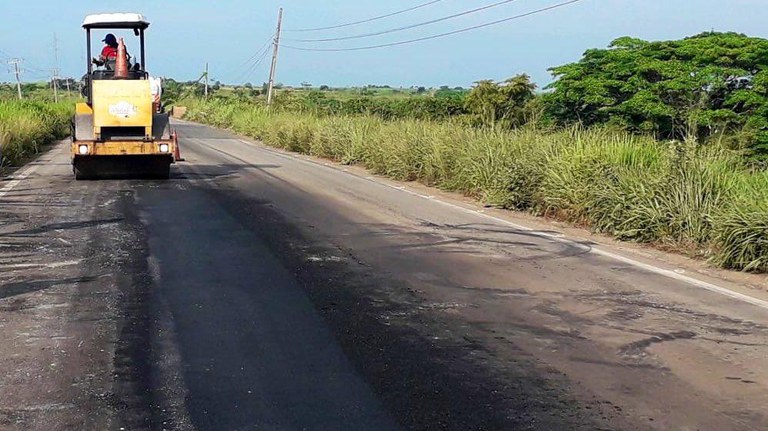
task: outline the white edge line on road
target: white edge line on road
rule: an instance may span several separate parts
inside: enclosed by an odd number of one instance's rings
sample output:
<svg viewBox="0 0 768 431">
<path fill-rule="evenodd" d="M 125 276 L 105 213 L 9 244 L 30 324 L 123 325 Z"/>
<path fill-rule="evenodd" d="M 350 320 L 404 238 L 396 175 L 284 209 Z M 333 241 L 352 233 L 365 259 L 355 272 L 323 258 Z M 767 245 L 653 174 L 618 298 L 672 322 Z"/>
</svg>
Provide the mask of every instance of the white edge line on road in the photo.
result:
<svg viewBox="0 0 768 431">
<path fill-rule="evenodd" d="M 588 252 L 624 263 L 644 270 L 689 284 L 734 299 L 768 310 L 768 302 L 751 296 L 736 292 L 729 289 L 666 269 L 642 262 L 599 248 L 582 244 L 578 242 L 546 233 L 497 217 L 487 214 L 479 210 L 475 210 L 447 202 L 437 198 L 409 190 L 403 186 L 398 186 L 377 180 L 376 177 L 369 176 L 363 177 L 347 171 L 340 170 L 326 164 L 322 164 L 288 153 L 284 153 L 268 147 L 260 146 L 275 155 L 284 158 L 330 169 L 387 187 L 396 190 L 470 214 L 491 220 L 532 234 L 539 237 L 581 248 Z M 255 143 L 240 139 L 239 142 L 250 145 Z"/>
<path fill-rule="evenodd" d="M 64 139 L 53 143 L 49 150 L 43 153 L 38 157 L 31 161 L 28 166 L 19 170 L 7 178 L 13 178 L 5 184 L 0 190 L 0 199 L 4 197 L 16 187 L 19 183 L 27 178 L 37 170 L 40 165 L 40 162 L 45 155 L 66 141 L 68 139 Z"/>
<path fill-rule="evenodd" d="M 14 178 L 6 183 L 0 190 L 0 198 L 2 198 L 15 188 L 20 182 L 27 178 L 37 169 L 39 165 L 34 162 L 29 166 L 20 171 L 18 171 L 9 178 Z"/>
</svg>

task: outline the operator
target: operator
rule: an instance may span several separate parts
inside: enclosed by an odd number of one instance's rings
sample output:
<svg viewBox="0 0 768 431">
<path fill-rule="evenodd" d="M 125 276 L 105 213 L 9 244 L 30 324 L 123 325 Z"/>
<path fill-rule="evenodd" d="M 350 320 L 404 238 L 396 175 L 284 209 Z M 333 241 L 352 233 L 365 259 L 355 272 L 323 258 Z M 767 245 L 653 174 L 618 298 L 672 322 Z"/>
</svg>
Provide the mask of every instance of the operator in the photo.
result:
<svg viewBox="0 0 768 431">
<path fill-rule="evenodd" d="M 102 41 L 105 45 L 98 60 L 93 62 L 100 66 L 111 60 L 117 59 L 118 45 L 117 39 L 114 34 L 109 33 Z"/>
<path fill-rule="evenodd" d="M 99 58 L 93 60 L 94 64 L 101 66 L 107 66 L 108 69 L 112 69 L 115 61 L 116 61 L 118 53 L 118 41 L 114 34 L 108 33 L 102 41 L 105 45 Z M 131 57 L 126 53 L 129 63 Z"/>
</svg>

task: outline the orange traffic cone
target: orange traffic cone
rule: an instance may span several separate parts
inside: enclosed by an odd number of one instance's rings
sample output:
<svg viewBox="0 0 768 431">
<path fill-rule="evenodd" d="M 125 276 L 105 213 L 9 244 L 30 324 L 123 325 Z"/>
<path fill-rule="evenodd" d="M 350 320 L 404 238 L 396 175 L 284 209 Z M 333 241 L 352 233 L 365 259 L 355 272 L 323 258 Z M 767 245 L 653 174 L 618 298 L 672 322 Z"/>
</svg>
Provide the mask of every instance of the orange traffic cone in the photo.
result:
<svg viewBox="0 0 768 431">
<path fill-rule="evenodd" d="M 174 142 L 174 157 L 175 161 L 182 161 L 186 160 L 181 157 L 178 139 L 176 132 L 174 131 L 172 135 Z"/>
<path fill-rule="evenodd" d="M 114 76 L 115 79 L 128 79 L 128 68 L 127 53 L 123 38 L 120 38 L 118 46 L 116 62 Z"/>
</svg>

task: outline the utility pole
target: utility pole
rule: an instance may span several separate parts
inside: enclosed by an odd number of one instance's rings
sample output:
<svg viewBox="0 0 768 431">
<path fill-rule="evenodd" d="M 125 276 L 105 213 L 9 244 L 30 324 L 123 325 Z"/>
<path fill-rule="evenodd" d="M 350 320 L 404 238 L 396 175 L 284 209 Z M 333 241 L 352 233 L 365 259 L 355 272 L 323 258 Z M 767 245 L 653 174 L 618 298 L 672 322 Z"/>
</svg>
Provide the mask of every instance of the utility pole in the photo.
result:
<svg viewBox="0 0 768 431">
<path fill-rule="evenodd" d="M 17 85 L 18 97 L 20 101 L 23 97 L 22 94 L 20 76 L 19 65 L 21 61 L 21 60 L 17 59 L 13 59 L 8 63 L 14 66 Z"/>
<path fill-rule="evenodd" d="M 54 96 L 54 102 L 58 104 L 58 85 L 57 81 L 58 77 L 58 70 L 54 68 L 52 71 L 52 84 Z"/>
<path fill-rule="evenodd" d="M 54 97 L 54 102 L 58 104 L 58 81 L 57 83 L 58 77 L 58 43 L 56 33 L 54 33 L 53 41 L 54 45 L 54 68 L 52 71 L 52 82 Z"/>
<path fill-rule="evenodd" d="M 207 100 L 209 93 L 209 67 L 208 62 L 206 62 L 205 67 L 205 71 L 204 75 L 205 77 L 205 97 Z"/>
<path fill-rule="evenodd" d="M 278 57 L 282 22 L 283 10 L 284 9 L 280 8 L 278 18 L 277 30 L 273 45 L 274 45 L 272 61 L 271 66 L 268 86 L 268 90 L 267 105 L 271 106 L 273 100 L 274 94 L 274 82 L 275 76 Z"/>
<path fill-rule="evenodd" d="M 55 32 L 53 36 L 54 52 L 54 58 L 55 62 L 54 63 L 54 67 L 58 67 L 58 42 L 56 33 Z"/>
<path fill-rule="evenodd" d="M 67 95 L 69 97 L 71 97 L 70 79 L 71 78 L 68 78 L 66 79 Z"/>
</svg>

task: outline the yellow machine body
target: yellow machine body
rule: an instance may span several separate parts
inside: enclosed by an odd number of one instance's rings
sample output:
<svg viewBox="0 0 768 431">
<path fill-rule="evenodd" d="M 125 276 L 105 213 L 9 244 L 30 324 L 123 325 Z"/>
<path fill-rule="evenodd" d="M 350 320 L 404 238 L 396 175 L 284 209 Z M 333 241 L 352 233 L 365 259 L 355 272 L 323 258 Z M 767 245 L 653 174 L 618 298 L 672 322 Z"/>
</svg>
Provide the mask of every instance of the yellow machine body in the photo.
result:
<svg viewBox="0 0 768 431">
<path fill-rule="evenodd" d="M 93 102 L 94 134 L 98 140 L 102 135 L 102 129 L 107 128 L 139 127 L 144 128 L 144 137 L 148 139 L 152 138 L 153 115 L 151 90 L 149 80 L 94 80 L 93 85 Z"/>
<path fill-rule="evenodd" d="M 176 134 L 171 128 L 169 114 L 163 112 L 160 99 L 162 92 L 159 80 L 151 78 L 146 68 L 145 33 L 150 24 L 141 13 L 107 13 L 87 15 L 82 25 L 86 32 L 87 72 L 84 78 L 82 91 L 87 103 L 77 103 L 72 124 L 72 136 L 71 155 L 74 174 L 77 179 L 92 179 L 118 176 L 168 178 L 171 164 L 181 159 Z M 130 30 L 138 37 L 140 52 L 133 60 L 128 56 L 124 38 L 118 38 L 115 55 L 93 57 L 93 31 L 108 32 L 113 30 Z"/>
<path fill-rule="evenodd" d="M 169 165 L 175 162 L 175 154 L 178 154 L 176 136 L 171 132 L 168 114 L 155 114 L 149 80 L 110 80 L 93 80 L 92 85 L 92 103 L 80 103 L 76 105 L 71 152 L 77 178 L 92 178 L 106 176 L 152 175 L 162 177 L 167 176 Z"/>
</svg>

